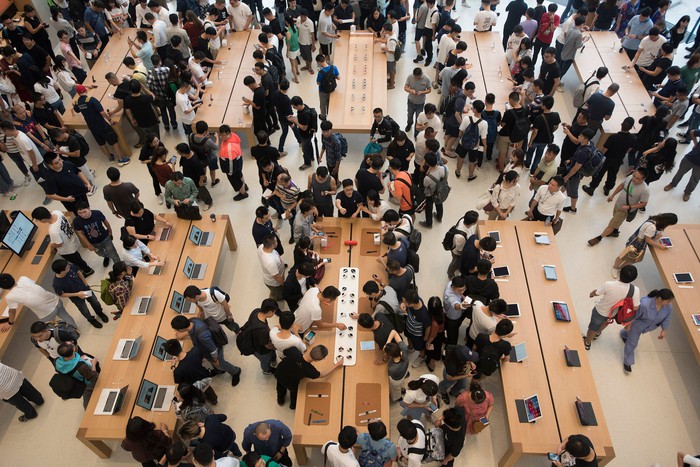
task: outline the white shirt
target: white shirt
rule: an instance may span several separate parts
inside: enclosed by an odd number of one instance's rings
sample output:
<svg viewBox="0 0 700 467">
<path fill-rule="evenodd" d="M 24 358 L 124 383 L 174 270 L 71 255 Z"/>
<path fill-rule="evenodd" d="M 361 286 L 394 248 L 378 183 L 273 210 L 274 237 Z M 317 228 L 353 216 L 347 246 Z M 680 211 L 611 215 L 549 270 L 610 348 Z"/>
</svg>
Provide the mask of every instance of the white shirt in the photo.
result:
<svg viewBox="0 0 700 467">
<path fill-rule="evenodd" d="M 655 42 L 648 36 L 641 40 L 639 47 L 639 51 L 640 55 L 636 63 L 640 67 L 646 67 L 651 65 L 655 58 L 659 56 L 661 47 L 667 40 L 662 36 L 660 34 Z"/>
<path fill-rule="evenodd" d="M 59 304 L 59 296 L 46 290 L 27 277 L 22 276 L 16 281 L 16 285 L 5 295 L 6 305 L 11 309 L 16 309 L 22 305 L 27 307 L 33 311 L 41 321 L 51 314 Z"/>
<path fill-rule="evenodd" d="M 226 7 L 229 15 L 232 19 L 234 28 L 237 31 L 242 31 L 245 27 L 248 22 L 248 20 L 252 15 L 252 11 L 248 5 L 241 1 L 238 7 L 233 7 L 230 3 Z"/>
<path fill-rule="evenodd" d="M 167 26 L 166 22 L 157 19 L 152 26 L 152 30 L 154 38 L 154 45 L 156 48 L 168 45 L 168 41 L 166 33 Z"/>
<path fill-rule="evenodd" d="M 24 377 L 21 371 L 19 371 L 0 362 L 0 398 L 6 400 L 18 393 L 24 380 Z"/>
<path fill-rule="evenodd" d="M 430 29 L 437 30 L 437 25 L 438 27 L 440 15 L 437 6 L 435 6 L 428 11 L 426 19 L 426 29 Z"/>
<path fill-rule="evenodd" d="M 452 253 L 456 255 L 461 255 L 462 252 L 468 238 L 475 234 L 477 225 L 476 223 L 469 227 L 464 224 L 464 218 L 461 218 L 457 224 L 457 230 L 465 233 L 465 235 L 458 234 L 454 235 L 453 240 L 453 246 Z"/>
<path fill-rule="evenodd" d="M 367 206 L 371 213 L 371 218 L 375 221 L 381 221 L 385 212 L 390 208 L 388 201 L 384 200 L 380 200 L 380 204 L 379 207 L 374 207 L 372 204 Z"/>
<path fill-rule="evenodd" d="M 270 253 L 265 252 L 262 243 L 258 248 L 258 256 L 263 272 L 263 279 L 265 284 L 272 287 L 275 287 L 283 285 L 275 281 L 274 276 L 284 274 L 284 265 L 278 252 L 274 250 Z"/>
<path fill-rule="evenodd" d="M 218 49 L 221 47 L 221 43 L 220 36 L 217 34 L 214 39 L 210 39 L 209 45 L 210 49 Z M 218 30 L 217 26 L 211 21 L 208 20 L 203 22 L 204 30 L 205 30 L 209 27 L 211 27 Z"/>
<path fill-rule="evenodd" d="M 448 34 L 444 34 L 441 38 L 439 42 L 438 47 L 437 62 L 444 64 L 446 60 L 448 53 L 452 50 L 456 48 L 456 43 L 452 37 Z"/>
<path fill-rule="evenodd" d="M 76 82 L 70 72 L 66 70 L 58 72 L 56 77 L 57 81 L 61 87 L 64 91 L 68 92 L 76 86 Z"/>
<path fill-rule="evenodd" d="M 60 344 L 52 335 L 49 339 L 42 342 L 36 341 L 36 345 L 40 348 L 44 350 L 54 359 L 58 358 L 57 348 Z"/>
<path fill-rule="evenodd" d="M 139 240 L 137 240 L 135 245 L 129 249 L 123 249 L 123 253 L 122 258 L 125 263 L 129 266 L 140 268 L 145 268 L 150 266 L 149 262 L 144 261 L 144 255 L 150 255 L 150 249 L 144 244 Z"/>
<path fill-rule="evenodd" d="M 314 287 L 309 289 L 308 289 L 300 301 L 297 309 L 294 313 L 295 317 L 295 323 L 299 325 L 302 332 L 306 332 L 311 326 L 314 321 L 322 320 L 322 311 L 320 301 L 318 295 L 320 292 L 318 287 Z"/>
<path fill-rule="evenodd" d="M 37 83 L 34 84 L 34 88 L 35 92 L 42 94 L 45 98 L 47 103 L 52 104 L 61 100 L 60 96 L 59 96 L 54 87 L 55 80 L 49 76 L 46 78 L 50 81 L 45 88 L 41 83 Z"/>
<path fill-rule="evenodd" d="M 430 127 L 437 131 L 442 127 L 442 123 L 440 118 L 438 114 L 434 113 L 432 118 L 427 118 L 425 112 L 421 112 L 417 118 L 417 125 L 425 125 L 427 122 L 427 126 L 424 128 Z"/>
<path fill-rule="evenodd" d="M 474 149 L 484 152 L 486 150 L 481 142 L 486 140 L 488 132 L 488 122 L 482 119 L 478 124 L 479 138 L 478 144 Z M 479 119 L 472 116 L 468 116 L 467 118 L 463 118 L 459 128 L 459 132 L 464 132 L 467 128 L 472 122 L 476 123 Z M 471 147 L 466 149 L 472 149 Z"/>
<path fill-rule="evenodd" d="M 156 18 L 156 19 L 164 22 L 169 25 L 169 17 L 170 11 L 166 8 L 161 6 L 160 11 L 157 13 L 150 10 L 150 8 L 148 9 Z"/>
<path fill-rule="evenodd" d="M 574 15 L 571 15 L 571 17 L 561 25 L 561 31 L 558 35 L 556 39 L 557 42 L 563 45 L 565 44 L 566 35 L 569 31 L 574 25 Z"/>
<path fill-rule="evenodd" d="M 23 132 L 19 131 L 17 136 L 14 137 L 16 144 L 23 159 L 31 166 L 32 162 L 29 156 L 29 152 L 32 151 L 38 165 L 41 161 L 41 155 L 36 145 L 32 139 Z"/>
<path fill-rule="evenodd" d="M 311 45 L 312 43 L 314 28 L 313 21 L 307 17 L 307 20 L 302 22 L 299 18 L 298 29 L 298 41 L 300 45 Z"/>
<path fill-rule="evenodd" d="M 60 210 L 55 210 L 51 214 L 58 216 L 58 220 L 48 226 L 48 231 L 51 243 L 60 244 L 57 248 L 57 252 L 61 255 L 75 253 L 80 246 L 78 238 L 71 224 Z"/>
<path fill-rule="evenodd" d="M 423 404 L 428 401 L 428 397 L 420 388 L 416 390 L 407 389 L 403 399 L 406 404 L 410 404 L 414 403 Z M 439 380 L 436 375 L 430 374 L 424 374 L 417 379 L 428 379 L 433 381 L 437 384 L 439 384 Z"/>
<path fill-rule="evenodd" d="M 306 350 L 306 346 L 301 338 L 292 333 L 291 333 L 289 338 L 283 339 L 278 336 L 281 331 L 279 327 L 276 326 L 271 329 L 269 334 L 271 342 L 276 349 L 277 355 L 280 360 L 284 358 L 284 350 L 289 348 L 296 347 L 300 352 L 304 353 Z"/>
<path fill-rule="evenodd" d="M 332 21 L 332 16 L 327 16 L 323 11 L 319 16 L 318 22 L 317 39 L 319 43 L 324 44 L 328 44 L 332 43 L 335 39 L 325 36 L 323 33 L 335 34 L 335 27 Z"/>
<path fill-rule="evenodd" d="M 500 209 L 505 210 L 514 205 L 520 194 L 521 187 L 520 187 L 519 182 L 507 189 L 502 188 L 502 184 L 494 185 L 491 198 L 491 202 L 494 207 L 498 206 Z"/>
<path fill-rule="evenodd" d="M 231 457 L 223 457 L 215 460 L 215 466 L 218 467 L 238 467 L 240 466 L 240 462 L 235 458 Z"/>
<path fill-rule="evenodd" d="M 142 23 L 144 25 L 148 25 L 148 23 L 145 19 L 144 17 L 146 13 L 150 12 L 150 9 L 146 6 L 144 7 L 143 8 L 139 2 L 135 7 L 136 21 L 136 27 L 141 27 Z"/>
<path fill-rule="evenodd" d="M 474 301 L 472 305 L 473 309 L 472 320 L 469 334 L 472 339 L 476 338 L 478 334 L 482 333 L 491 335 L 494 332 L 499 319 L 496 315 L 487 316 L 482 309 L 485 305 L 479 301 Z"/>
<path fill-rule="evenodd" d="M 359 464 L 351 449 L 344 453 L 340 451 L 339 444 L 329 441 L 321 448 L 322 453 L 327 459 L 328 466 L 333 467 L 359 467 Z"/>
<path fill-rule="evenodd" d="M 596 290 L 596 294 L 600 297 L 595 306 L 596 311 L 600 314 L 607 317 L 612 307 L 626 297 L 629 291 L 630 284 L 624 283 L 618 280 L 614 281 L 607 281 Z M 636 286 L 634 286 L 634 292 L 632 297 L 635 308 L 640 305 L 640 289 Z"/>
<path fill-rule="evenodd" d="M 474 27 L 475 31 L 479 32 L 483 32 L 488 31 L 492 27 L 496 25 L 497 21 L 497 17 L 496 13 L 490 10 L 480 10 L 475 16 L 474 23 Z"/>
<path fill-rule="evenodd" d="M 214 291 L 216 301 L 212 299 L 211 288 L 201 289 L 205 296 L 204 300 L 197 300 L 196 304 L 202 309 L 205 317 L 211 317 L 219 323 L 227 319 L 226 313 L 222 304 L 225 300 L 225 295 L 218 291 Z"/>
<path fill-rule="evenodd" d="M 548 189 L 548 185 L 543 185 L 538 188 L 534 198 L 538 203 L 536 207 L 540 214 L 547 216 L 554 216 L 563 209 L 566 199 L 566 195 L 560 190 L 552 194 Z"/>
<path fill-rule="evenodd" d="M 188 61 L 188 67 L 192 73 L 197 82 L 202 82 L 201 78 L 206 77 L 206 73 L 203 70 L 201 64 L 195 62 L 194 56 L 191 56 Z"/>
<path fill-rule="evenodd" d="M 194 111 L 187 114 L 185 112 L 193 107 L 188 96 L 188 94 L 177 91 L 175 94 L 176 96 L 175 102 L 176 104 L 176 113 L 179 121 L 185 124 L 190 124 L 194 121 L 196 114 Z"/>
<path fill-rule="evenodd" d="M 683 458 L 683 462 L 687 464 L 691 467 L 700 467 L 700 459 L 697 458 L 689 454 L 686 454 Z"/>
<path fill-rule="evenodd" d="M 409 445 L 407 440 L 400 436 L 397 445 L 400 455 L 407 458 L 407 467 L 421 467 L 423 455 L 419 453 L 408 453 L 409 448 L 414 448 L 420 450 L 426 449 L 426 439 L 424 431 L 417 427 L 417 440 L 411 445 Z M 413 423 L 422 427 L 423 425 L 419 420 L 412 420 Z"/>
</svg>

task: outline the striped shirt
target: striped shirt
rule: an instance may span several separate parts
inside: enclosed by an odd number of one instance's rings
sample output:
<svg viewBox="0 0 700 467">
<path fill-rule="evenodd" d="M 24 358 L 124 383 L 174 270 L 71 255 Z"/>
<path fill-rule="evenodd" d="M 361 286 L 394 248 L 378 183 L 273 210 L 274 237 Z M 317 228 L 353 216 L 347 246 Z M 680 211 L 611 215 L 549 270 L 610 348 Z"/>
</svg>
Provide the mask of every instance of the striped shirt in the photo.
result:
<svg viewBox="0 0 700 467">
<path fill-rule="evenodd" d="M 14 137 L 6 135 L 3 135 L 2 142 L 4 143 L 6 147 L 7 153 L 15 154 L 20 152 L 20 150 L 18 146 Z"/>
<path fill-rule="evenodd" d="M 283 195 L 280 199 L 282 205 L 285 210 L 292 208 L 295 204 L 297 200 L 300 190 L 294 183 L 295 182 L 290 181 L 290 185 L 288 187 L 284 187 L 280 185 L 276 185 L 276 190 L 280 192 Z"/>
<path fill-rule="evenodd" d="M 0 363 L 0 399 L 6 400 L 18 393 L 23 382 L 24 378 L 22 372 L 17 370 L 2 363 Z"/>
</svg>

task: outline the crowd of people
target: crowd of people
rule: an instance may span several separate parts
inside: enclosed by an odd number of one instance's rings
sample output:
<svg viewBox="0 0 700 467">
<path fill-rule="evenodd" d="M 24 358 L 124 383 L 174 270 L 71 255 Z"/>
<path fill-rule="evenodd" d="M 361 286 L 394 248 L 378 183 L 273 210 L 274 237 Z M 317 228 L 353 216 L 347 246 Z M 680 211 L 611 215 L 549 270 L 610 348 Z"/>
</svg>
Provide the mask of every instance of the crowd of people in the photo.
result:
<svg viewBox="0 0 700 467">
<path fill-rule="evenodd" d="M 291 0 L 265 7 L 260 0 L 217 0 L 211 5 L 179 0 L 173 13 L 156 1 L 55 1 L 49 22 L 41 22 L 32 6 L 24 6 L 24 27 L 3 15 L 5 45 L 0 62 L 0 146 L 25 178 L 16 184 L 0 159 L 0 194 L 13 200 L 36 181 L 45 195 L 44 205 L 33 208 L 32 219 L 48 225 L 51 249 L 60 256 L 51 264 L 53 293 L 27 278 L 0 273 L 0 284 L 10 312 L 0 325 L 3 332 L 15 324 L 17 307 L 28 306 L 39 319 L 30 325 L 32 342 L 60 374 L 70 376 L 79 388 L 71 396 L 87 406 L 100 373 L 99 360 L 79 347 L 79 326 L 60 300 L 66 297 L 95 329 L 122 316 L 139 269 L 165 264 L 149 248 L 156 222 L 170 223 L 143 205 L 138 182 L 124 181 L 119 169 L 132 161 L 121 151 L 112 117 L 122 110 L 138 138 L 139 160 L 148 172 L 157 201 L 184 219 L 197 219 L 215 203 L 210 191 L 225 173 L 238 202 L 248 198 L 251 191 L 243 175 L 244 156 L 240 138 L 227 124 L 212 129 L 198 117 L 223 40 L 229 32 L 258 29 L 254 69 L 243 81 L 253 94 L 243 99 L 252 114 L 256 143 L 249 151 L 257 167 L 261 198 L 251 230 L 269 296 L 240 324 L 236 323 L 229 295 L 217 287 L 187 287 L 183 297 L 197 307 L 196 317 L 173 317 L 173 337 L 163 345 L 172 362 L 178 430 L 132 417 L 121 446 L 143 465 L 292 466 L 288 451 L 293 431 L 278 419 L 261 420 L 248 425 L 237 445 L 236 434 L 214 407 L 219 400 L 211 379 L 228 372 L 233 387 L 240 383 L 242 371 L 208 323 L 212 321 L 230 331 L 241 354 L 259 359 L 262 374 L 275 379 L 277 403 L 295 411 L 299 381 L 324 377 L 342 366 L 342 359 L 319 371 L 313 364 L 328 359 L 327 347 L 307 345 L 304 335 L 313 329 L 345 329 L 343 324 L 323 321 L 321 306 L 334 304 L 341 292 L 334 286 L 319 288 L 321 256 L 311 248 L 323 217 L 370 218 L 380 224 L 386 274 L 361 285 L 371 307 L 353 316 L 384 352 L 375 364 L 386 365 L 391 401 L 401 406 L 397 443 L 387 438 L 387 420 L 372 420 L 365 434 L 348 425 L 322 448 L 325 463 L 334 466 L 401 464 L 416 467 L 427 457 L 452 467 L 467 437 L 485 430 L 496 400 L 481 384 L 509 360 L 513 327 L 491 271 L 497 254 L 495 239 L 477 233 L 478 220 L 530 219 L 562 228 L 564 214 L 576 214 L 579 188 L 591 197 L 605 177 L 603 192 L 613 207 L 610 222 L 588 245 L 620 235 L 620 227 L 645 211 L 653 191 L 650 184 L 674 169 L 681 145 L 693 142 L 664 191 L 672 190 L 691 172 L 681 199 L 688 201 L 700 178 L 700 88 L 700 45 L 697 36 L 683 67 L 673 66 L 674 54 L 688 31 L 688 15 L 668 30 L 665 15 L 671 1 L 569 2 L 560 19 L 557 5 L 513 0 L 506 7 L 503 42 L 514 90 L 507 96 L 494 96 L 470 81 L 473 64 L 460 55 L 466 48 L 454 0 L 329 2 L 325 4 Z M 405 81 L 407 117 L 405 129 L 381 108 L 375 108 L 360 166 L 352 179 L 339 177 L 349 144 L 329 119 L 330 97 L 345 75 L 333 63 L 333 45 L 351 26 L 370 31 L 387 56 L 387 89 L 395 89 L 397 62 L 404 57 L 408 24 L 415 25 L 413 69 Z M 674 296 L 668 288 L 642 293 L 633 283 L 647 247 L 667 249 L 659 240 L 665 228 L 679 222 L 675 213 L 657 213 L 642 221 L 612 265 L 612 279 L 589 294 L 598 298 L 583 342 L 589 350 L 618 304 L 628 298 L 635 320 L 619 333 L 624 345 L 623 369 L 631 373 L 640 336 L 661 327 L 658 339 L 664 339 Z M 655 103 L 655 113 L 635 121 L 630 117 L 599 146 L 603 123 L 613 115 L 619 84 L 602 85 L 610 70 L 599 68 L 573 92 L 574 120 L 566 124 L 554 108 L 565 96 L 561 81 L 587 39 L 587 30 L 613 30 Z M 467 158 L 467 184 L 492 160 L 499 174 L 477 203 L 449 228 L 442 243 L 450 258 L 444 291 L 418 294 L 420 231 L 443 221 L 445 203 L 450 202 L 450 171 L 459 180 Z M 140 27 L 123 62 L 131 76 L 106 75 L 116 107 L 106 108 L 92 95 L 87 73 L 113 36 L 132 26 Z M 20 372 L 0 363 L 0 396 L 21 411 L 20 423 L 36 418 L 44 397 Z M 64 112 L 80 113 L 109 166 L 101 193 L 112 215 L 90 207 L 101 177 L 90 168 L 96 156 L 83 136 L 63 125 Z M 597 465 L 595 450 L 587 436 L 572 434 L 552 451 L 575 465 Z M 290 130 L 302 150 L 301 172 L 317 166 L 300 181 L 283 164 Z M 472 30 L 488 31 L 498 24 L 497 1 L 482 0 Z M 83 258 L 97 253 L 109 270 L 97 296 L 86 279 L 96 273 Z M 290 90 L 292 81 L 314 87 L 314 79 L 320 105 L 318 111 Z M 289 222 L 289 244 L 294 246 L 291 267 L 284 261 L 283 221 Z M 161 139 L 161 130 L 177 137 L 183 131 L 173 157 Z M 521 194 L 530 199 L 526 213 L 513 211 Z M 444 443 L 442 457 L 427 441 L 437 437 Z M 58 39 L 60 54 L 55 53 L 47 29 Z M 433 91 L 440 95 L 437 105 L 427 101 Z M 62 90 L 72 98 L 72 105 L 64 105 Z M 66 211 L 47 207 L 58 200 Z M 191 350 L 183 350 L 183 339 L 191 339 Z M 617 181 L 627 157 L 627 173 Z M 409 376 L 409 368 L 428 370 Z M 564 142 L 554 143 L 560 129 Z"/>
</svg>

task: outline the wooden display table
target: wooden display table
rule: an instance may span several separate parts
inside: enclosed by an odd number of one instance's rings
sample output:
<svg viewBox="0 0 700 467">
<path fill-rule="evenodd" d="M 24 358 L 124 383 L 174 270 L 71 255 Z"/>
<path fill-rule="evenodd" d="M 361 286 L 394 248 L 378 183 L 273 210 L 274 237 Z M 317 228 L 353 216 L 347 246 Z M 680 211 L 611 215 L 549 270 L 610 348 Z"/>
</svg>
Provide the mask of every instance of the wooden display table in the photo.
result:
<svg viewBox="0 0 700 467">
<path fill-rule="evenodd" d="M 501 240 L 494 254 L 496 261 L 495 266 L 509 266 L 510 276 L 498 282 L 500 297 L 511 304 L 516 303 L 520 306 L 520 317 L 513 318 L 515 336 L 509 339 L 513 346 L 522 342 L 526 344 L 527 358 L 519 363 L 502 363 L 501 368 L 501 376 L 510 443 L 498 465 L 502 467 L 515 465 L 523 455 L 532 455 L 543 456 L 552 451 L 561 441 L 541 349 L 539 336 L 530 299 L 516 228 L 513 222 L 493 221 L 482 221 L 479 225 L 479 237 L 486 236 L 489 231 L 499 231 Z M 515 400 L 526 398 L 538 394 L 543 417 L 535 423 L 520 423 Z"/>
<path fill-rule="evenodd" d="M 700 278 L 700 225 L 687 225 L 679 224 L 665 229 L 663 235 L 670 238 L 673 246 L 666 250 L 658 250 L 652 247 L 648 247 L 666 287 L 673 291 L 676 303 L 675 312 L 679 315 L 679 320 L 698 363 L 700 363 L 700 328 L 693 323 L 692 315 L 700 312 L 698 305 L 698 287 L 697 282 Z M 696 282 L 691 284 L 677 284 L 674 279 L 673 273 L 690 272 Z"/>
<path fill-rule="evenodd" d="M 474 36 L 480 60 L 480 64 L 486 91 L 495 95 L 498 101 L 508 102 L 508 96 L 513 89 L 513 85 L 508 79 L 511 75 L 505 53 L 502 46 L 501 32 L 466 32 L 467 36 Z M 484 98 L 486 93 L 482 93 L 477 90 L 477 95 L 480 99 Z M 462 36 L 462 40 L 464 40 L 465 33 L 463 31 Z M 499 78 L 499 68 L 501 76 Z"/>
</svg>

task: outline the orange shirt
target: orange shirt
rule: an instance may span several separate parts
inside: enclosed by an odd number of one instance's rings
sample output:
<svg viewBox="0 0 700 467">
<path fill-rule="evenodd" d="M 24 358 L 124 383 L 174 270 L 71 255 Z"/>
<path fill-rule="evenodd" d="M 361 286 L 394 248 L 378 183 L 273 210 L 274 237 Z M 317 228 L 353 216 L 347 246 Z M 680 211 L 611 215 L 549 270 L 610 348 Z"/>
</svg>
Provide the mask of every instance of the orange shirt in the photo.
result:
<svg viewBox="0 0 700 467">
<path fill-rule="evenodd" d="M 394 191 L 395 195 L 400 201 L 400 211 L 410 211 L 412 208 L 412 199 L 410 190 L 409 186 L 413 185 L 411 179 L 409 172 L 401 171 L 397 176 L 394 182 Z M 399 179 L 403 180 L 407 183 L 400 182 Z"/>
<path fill-rule="evenodd" d="M 242 152 L 240 144 L 240 139 L 237 134 L 231 132 L 231 136 L 227 140 L 222 142 L 219 153 L 219 157 L 223 159 L 227 159 L 234 160 L 241 156 Z"/>
</svg>

